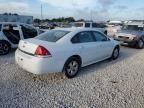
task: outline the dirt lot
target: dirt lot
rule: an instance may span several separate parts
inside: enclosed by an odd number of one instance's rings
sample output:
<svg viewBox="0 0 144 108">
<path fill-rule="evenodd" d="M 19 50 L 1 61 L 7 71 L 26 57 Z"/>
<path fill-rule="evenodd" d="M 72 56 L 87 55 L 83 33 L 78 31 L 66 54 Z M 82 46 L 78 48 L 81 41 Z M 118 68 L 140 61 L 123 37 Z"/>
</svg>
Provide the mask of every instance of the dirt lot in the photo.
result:
<svg viewBox="0 0 144 108">
<path fill-rule="evenodd" d="M 120 58 L 118 60 L 114 61 L 107 60 L 87 67 L 83 68 L 80 73 L 76 78 L 72 79 L 67 79 L 62 73 L 56 74 L 51 74 L 44 76 L 37 76 L 30 73 L 24 71 L 17 66 L 14 61 L 14 52 L 8 55 L 0 57 L 0 108 L 59 108 L 144 108 L 144 50 L 140 50 L 124 47 L 122 47 L 121 52 Z"/>
</svg>

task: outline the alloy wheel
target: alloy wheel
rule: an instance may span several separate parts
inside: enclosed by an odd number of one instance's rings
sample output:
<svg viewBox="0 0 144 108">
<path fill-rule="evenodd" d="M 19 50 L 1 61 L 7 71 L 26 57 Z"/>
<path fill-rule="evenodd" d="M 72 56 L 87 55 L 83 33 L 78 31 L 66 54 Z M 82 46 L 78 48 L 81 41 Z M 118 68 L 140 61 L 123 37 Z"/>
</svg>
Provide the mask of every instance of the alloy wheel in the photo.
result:
<svg viewBox="0 0 144 108">
<path fill-rule="evenodd" d="M 71 76 L 75 75 L 78 71 L 79 67 L 79 65 L 77 61 L 71 61 L 68 65 L 66 69 L 67 73 Z"/>
<path fill-rule="evenodd" d="M 114 58 L 117 58 L 119 54 L 119 51 L 117 47 L 116 49 L 115 49 L 113 54 Z"/>
<path fill-rule="evenodd" d="M 0 43 L 0 55 L 7 54 L 9 51 L 9 47 L 7 43 Z"/>
<path fill-rule="evenodd" d="M 139 40 L 138 44 L 139 48 L 143 48 L 144 44 L 144 42 L 141 40 Z"/>
</svg>

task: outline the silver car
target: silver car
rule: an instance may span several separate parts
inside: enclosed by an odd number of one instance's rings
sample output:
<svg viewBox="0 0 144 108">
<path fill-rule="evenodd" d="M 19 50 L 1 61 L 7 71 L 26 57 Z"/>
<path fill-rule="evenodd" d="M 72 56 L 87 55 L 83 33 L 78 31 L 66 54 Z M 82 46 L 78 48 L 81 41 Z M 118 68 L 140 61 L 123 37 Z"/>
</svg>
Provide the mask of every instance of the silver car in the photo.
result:
<svg viewBox="0 0 144 108">
<path fill-rule="evenodd" d="M 123 26 L 122 30 L 118 31 L 114 37 L 115 40 L 122 41 L 124 43 L 126 43 L 131 46 L 136 47 L 140 49 L 142 49 L 144 46 L 144 29 L 143 25 L 130 24 L 128 25 Z"/>
<path fill-rule="evenodd" d="M 13 48 L 17 48 L 18 44 L 20 40 L 25 39 L 32 38 L 36 36 L 40 33 L 40 30 L 33 27 L 33 26 L 25 24 L 13 22 L 1 22 L 0 25 L 0 55 L 3 55 L 8 54 L 12 47 Z"/>
</svg>

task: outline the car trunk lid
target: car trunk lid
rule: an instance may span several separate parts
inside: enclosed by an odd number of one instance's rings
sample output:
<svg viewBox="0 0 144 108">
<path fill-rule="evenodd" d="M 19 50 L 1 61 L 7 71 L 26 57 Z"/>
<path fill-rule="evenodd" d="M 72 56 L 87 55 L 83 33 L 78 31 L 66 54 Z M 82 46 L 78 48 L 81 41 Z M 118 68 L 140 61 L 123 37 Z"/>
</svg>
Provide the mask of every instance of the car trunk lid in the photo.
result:
<svg viewBox="0 0 144 108">
<path fill-rule="evenodd" d="M 49 47 L 53 45 L 54 43 L 44 41 L 32 38 L 33 39 L 22 40 L 20 41 L 19 46 L 18 48 L 20 48 L 18 49 L 28 54 L 30 54 L 35 55 L 36 51 L 39 46 L 42 46 L 46 48 L 47 49 L 48 49 L 47 46 L 49 46 Z"/>
</svg>

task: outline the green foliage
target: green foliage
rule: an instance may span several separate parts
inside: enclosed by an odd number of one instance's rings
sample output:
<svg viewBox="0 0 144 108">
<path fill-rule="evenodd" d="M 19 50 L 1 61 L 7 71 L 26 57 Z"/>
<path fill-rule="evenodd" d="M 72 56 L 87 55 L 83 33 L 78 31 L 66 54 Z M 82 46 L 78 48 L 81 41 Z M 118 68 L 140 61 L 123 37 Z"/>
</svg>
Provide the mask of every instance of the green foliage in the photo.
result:
<svg viewBox="0 0 144 108">
<path fill-rule="evenodd" d="M 46 19 L 42 20 L 38 19 L 34 19 L 34 22 L 38 23 L 43 22 L 69 22 L 67 23 L 71 22 L 75 22 L 75 19 L 73 17 L 69 17 L 65 18 L 64 17 L 60 17 L 60 18 Z"/>
</svg>

